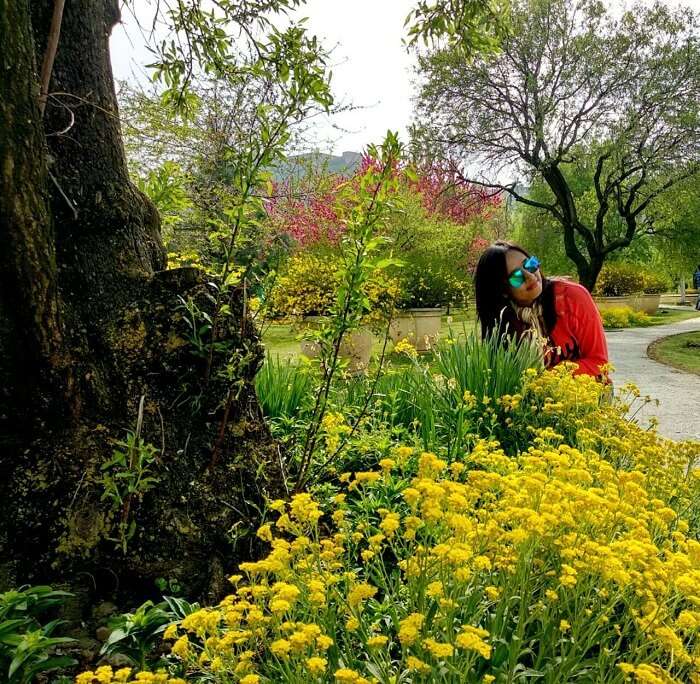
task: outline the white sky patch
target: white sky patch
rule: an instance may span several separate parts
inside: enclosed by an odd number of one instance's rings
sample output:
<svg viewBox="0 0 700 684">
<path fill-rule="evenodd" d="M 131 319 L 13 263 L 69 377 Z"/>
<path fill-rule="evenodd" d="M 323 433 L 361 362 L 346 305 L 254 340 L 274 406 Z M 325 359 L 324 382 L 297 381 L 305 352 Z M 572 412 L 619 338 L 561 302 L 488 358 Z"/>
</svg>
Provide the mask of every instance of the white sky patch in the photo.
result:
<svg viewBox="0 0 700 684">
<path fill-rule="evenodd" d="M 368 142 L 381 142 L 388 129 L 398 130 L 403 141 L 407 141 L 406 131 L 412 115 L 411 94 L 411 71 L 415 60 L 401 43 L 405 34 L 404 21 L 414 3 L 410 0 L 356 0 L 352 3 L 324 0 L 310 0 L 300 13 L 308 17 L 307 25 L 310 32 L 319 36 L 331 53 L 332 87 L 336 100 L 340 103 L 353 105 L 360 108 L 334 117 L 332 123 L 343 128 L 346 132 L 328 130 L 331 137 L 331 149 L 338 153 L 344 150 L 360 151 Z M 329 129 L 329 121 L 323 126 Z"/>
<path fill-rule="evenodd" d="M 306 27 L 310 34 L 316 35 L 331 54 L 329 64 L 332 74 L 332 90 L 338 104 L 354 106 L 354 110 L 319 119 L 312 134 L 319 151 L 337 154 L 347 150 L 360 152 L 368 143 L 380 143 L 389 129 L 398 131 L 402 140 L 407 143 L 407 128 L 412 116 L 412 66 L 416 61 L 401 43 L 405 34 L 404 21 L 413 5 L 412 0 L 356 0 L 352 2 L 333 0 L 308 0 L 304 7 L 294 14 L 294 18 L 307 17 Z M 146 80 L 145 65 L 154 59 L 147 49 L 144 38 L 133 16 L 125 10 L 122 23 L 114 28 L 110 43 L 113 71 L 116 79 L 133 82 Z M 148 12 L 139 20 L 147 26 L 152 12 Z"/>
</svg>

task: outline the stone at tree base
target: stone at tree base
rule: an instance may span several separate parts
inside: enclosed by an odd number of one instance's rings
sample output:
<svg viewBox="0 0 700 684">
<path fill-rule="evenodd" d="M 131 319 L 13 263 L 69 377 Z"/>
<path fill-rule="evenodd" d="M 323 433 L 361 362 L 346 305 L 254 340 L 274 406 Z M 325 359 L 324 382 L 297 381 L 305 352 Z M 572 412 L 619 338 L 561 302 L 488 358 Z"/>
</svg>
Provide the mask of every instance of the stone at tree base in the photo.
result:
<svg viewBox="0 0 700 684">
<path fill-rule="evenodd" d="M 95 633 L 97 640 L 102 643 L 106 642 L 113 630 L 107 626 L 101 626 L 103 627 L 98 627 Z"/>
<path fill-rule="evenodd" d="M 116 653 L 111 655 L 103 657 L 97 662 L 96 667 L 107 665 L 111 666 L 115 670 L 126 668 L 133 668 L 133 661 L 124 654 Z"/>
<path fill-rule="evenodd" d="M 94 620 L 103 620 L 117 613 L 118 609 L 115 604 L 107 601 L 103 601 L 95 606 L 92 612 Z"/>
</svg>

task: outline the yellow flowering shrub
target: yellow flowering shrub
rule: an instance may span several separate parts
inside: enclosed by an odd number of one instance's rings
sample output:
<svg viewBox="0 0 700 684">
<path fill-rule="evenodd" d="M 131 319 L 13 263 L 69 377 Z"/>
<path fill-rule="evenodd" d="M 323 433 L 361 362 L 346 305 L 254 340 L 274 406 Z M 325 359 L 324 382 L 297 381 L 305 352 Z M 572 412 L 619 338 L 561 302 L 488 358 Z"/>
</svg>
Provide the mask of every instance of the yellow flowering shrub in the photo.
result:
<svg viewBox="0 0 700 684">
<path fill-rule="evenodd" d="M 341 476 L 345 491 L 334 498 L 328 516 L 308 492 L 270 504 L 271 521 L 258 532 L 271 548 L 261 561 L 242 563 L 231 593 L 218 604 L 192 613 L 166 634 L 174 670 L 188 681 L 235 682 L 511 682 L 539 676 L 545 682 L 589 681 L 700 682 L 700 478 L 694 468 L 700 459 L 700 444 L 667 441 L 625 419 L 626 406 L 607 400 L 605 387 L 564 367 L 540 374 L 530 372 L 521 395 L 493 399 L 529 437 L 529 445 L 510 456 L 496 439 L 482 439 L 452 460 L 400 444 L 373 469 Z M 97 673 L 81 674 L 77 684 L 131 680 L 99 679 Z"/>
<path fill-rule="evenodd" d="M 324 315 L 329 312 L 335 300 L 335 293 L 340 283 L 339 268 L 337 260 L 322 257 L 309 252 L 302 252 L 291 257 L 287 265 L 285 273 L 278 278 L 270 294 L 269 302 L 272 312 L 276 315 L 288 318 L 313 315 Z"/>
<path fill-rule="evenodd" d="M 414 345 L 409 342 L 407 338 L 403 338 L 396 343 L 395 342 L 393 350 L 396 354 L 403 354 L 412 359 L 417 359 L 418 353 Z"/>
<path fill-rule="evenodd" d="M 285 270 L 275 283 L 269 297 L 269 304 L 272 314 L 279 317 L 290 319 L 307 316 L 321 316 L 329 314 L 336 300 L 338 289 L 341 283 L 341 263 L 338 255 L 324 255 L 306 251 L 297 253 L 290 258 Z M 383 319 L 399 295 L 399 281 L 386 273 L 384 269 L 376 268 L 364 284 L 364 292 L 370 309 L 366 318 L 368 325 Z"/>
<path fill-rule="evenodd" d="M 635 311 L 629 307 L 624 306 L 614 307 L 605 308 L 600 311 L 602 321 L 605 328 L 614 329 L 618 328 L 639 327 L 647 326 L 651 324 L 651 319 L 649 315 L 642 311 Z"/>
</svg>

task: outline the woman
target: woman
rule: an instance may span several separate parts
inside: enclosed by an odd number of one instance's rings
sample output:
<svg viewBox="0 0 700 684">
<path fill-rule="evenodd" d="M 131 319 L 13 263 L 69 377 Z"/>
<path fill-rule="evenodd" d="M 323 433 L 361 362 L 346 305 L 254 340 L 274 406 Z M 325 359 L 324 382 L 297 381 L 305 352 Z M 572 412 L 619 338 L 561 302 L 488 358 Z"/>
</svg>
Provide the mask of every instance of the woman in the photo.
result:
<svg viewBox="0 0 700 684">
<path fill-rule="evenodd" d="M 567 280 L 544 278 L 539 267 L 539 261 L 517 245 L 499 240 L 484 251 L 478 263 L 475 276 L 476 306 L 483 338 L 495 331 L 519 338 L 529 333 L 543 340 L 545 367 L 550 368 L 563 361 L 572 361 L 578 364 L 576 374 L 587 374 L 607 380 L 603 366 L 608 363 L 607 345 L 599 312 L 590 294 L 583 286 Z"/>
</svg>

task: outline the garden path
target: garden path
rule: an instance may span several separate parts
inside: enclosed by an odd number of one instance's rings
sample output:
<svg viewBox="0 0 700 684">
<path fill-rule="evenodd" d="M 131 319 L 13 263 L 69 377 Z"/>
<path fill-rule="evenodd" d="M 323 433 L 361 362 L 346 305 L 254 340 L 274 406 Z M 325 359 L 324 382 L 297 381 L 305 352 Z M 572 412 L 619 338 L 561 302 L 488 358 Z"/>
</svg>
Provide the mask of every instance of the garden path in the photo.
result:
<svg viewBox="0 0 700 684">
<path fill-rule="evenodd" d="M 656 416 L 659 420 L 659 434 L 674 439 L 700 439 L 700 376 L 678 370 L 650 359 L 647 355 L 647 348 L 653 341 L 667 336 L 685 332 L 700 331 L 700 316 L 673 324 L 642 328 L 626 329 L 606 332 L 610 359 L 614 366 L 613 382 L 619 387 L 626 382 L 632 382 L 638 386 L 642 394 L 659 400 L 659 405 L 649 404 L 636 415 L 642 425 L 646 425 L 649 417 Z"/>
</svg>

